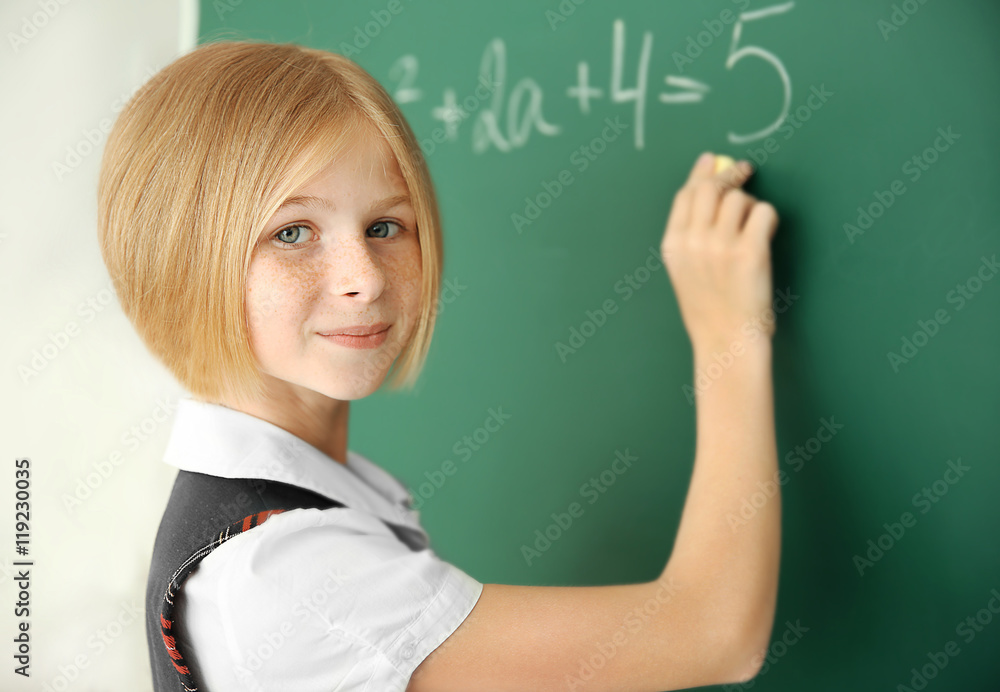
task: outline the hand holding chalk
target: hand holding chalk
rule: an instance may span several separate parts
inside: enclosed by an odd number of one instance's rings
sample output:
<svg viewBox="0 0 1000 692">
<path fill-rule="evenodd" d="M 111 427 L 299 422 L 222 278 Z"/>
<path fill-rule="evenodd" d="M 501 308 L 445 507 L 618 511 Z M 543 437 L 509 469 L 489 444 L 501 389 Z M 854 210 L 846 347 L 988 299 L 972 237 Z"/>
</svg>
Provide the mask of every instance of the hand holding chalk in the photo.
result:
<svg viewBox="0 0 1000 692">
<path fill-rule="evenodd" d="M 661 253 L 676 294 L 686 328 L 694 346 L 727 348 L 735 340 L 748 341 L 762 334 L 769 337 L 773 333 L 774 322 L 764 323 L 760 320 L 768 311 L 771 301 L 770 241 L 777 227 L 778 217 L 773 206 L 757 199 L 740 189 L 754 171 L 749 162 L 706 153 L 696 163 L 683 187 L 676 193 L 661 246 Z"/>
</svg>

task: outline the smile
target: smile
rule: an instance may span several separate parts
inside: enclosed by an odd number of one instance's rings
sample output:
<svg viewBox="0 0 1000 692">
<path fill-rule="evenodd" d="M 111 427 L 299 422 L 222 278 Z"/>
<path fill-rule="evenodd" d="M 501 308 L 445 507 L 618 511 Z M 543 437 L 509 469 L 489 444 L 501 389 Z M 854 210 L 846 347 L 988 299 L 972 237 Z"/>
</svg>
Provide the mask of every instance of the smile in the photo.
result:
<svg viewBox="0 0 1000 692">
<path fill-rule="evenodd" d="M 387 337 L 388 332 L 391 328 L 391 325 L 382 331 L 366 336 L 354 336 L 343 334 L 338 334 L 330 335 L 318 334 L 323 338 L 343 346 L 356 349 L 369 349 L 377 347 L 384 343 Z"/>
</svg>

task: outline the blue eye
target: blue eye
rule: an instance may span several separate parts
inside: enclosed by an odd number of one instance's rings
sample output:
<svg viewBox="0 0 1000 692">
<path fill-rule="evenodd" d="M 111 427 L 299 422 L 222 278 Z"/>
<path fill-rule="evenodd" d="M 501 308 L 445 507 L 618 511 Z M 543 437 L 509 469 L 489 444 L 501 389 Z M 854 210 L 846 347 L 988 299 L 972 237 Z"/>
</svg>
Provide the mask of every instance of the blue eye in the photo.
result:
<svg viewBox="0 0 1000 692">
<path fill-rule="evenodd" d="M 274 236 L 275 239 L 279 240 L 281 244 L 289 245 L 300 244 L 294 241 L 303 239 L 303 234 L 300 232 L 294 232 L 298 229 L 306 229 L 311 235 L 312 231 L 308 227 L 302 224 L 293 224 L 278 231 Z"/>
<path fill-rule="evenodd" d="M 383 220 L 384 221 L 379 221 L 372 225 L 369 229 L 373 229 L 379 226 L 391 225 L 401 229 L 397 231 L 396 235 L 399 235 L 402 231 L 402 227 L 400 224 L 393 221 Z M 380 236 L 375 237 L 388 239 L 388 236 Z"/>
<path fill-rule="evenodd" d="M 302 223 L 294 223 L 283 228 L 274 233 L 272 237 L 272 242 L 279 247 L 286 248 L 303 245 L 313 238 L 314 232 L 310 226 Z M 406 230 L 402 225 L 394 221 L 384 220 L 375 222 L 368 230 L 377 233 L 372 237 L 389 240 L 394 239 Z M 395 233 L 391 235 L 390 225 L 397 228 Z"/>
</svg>

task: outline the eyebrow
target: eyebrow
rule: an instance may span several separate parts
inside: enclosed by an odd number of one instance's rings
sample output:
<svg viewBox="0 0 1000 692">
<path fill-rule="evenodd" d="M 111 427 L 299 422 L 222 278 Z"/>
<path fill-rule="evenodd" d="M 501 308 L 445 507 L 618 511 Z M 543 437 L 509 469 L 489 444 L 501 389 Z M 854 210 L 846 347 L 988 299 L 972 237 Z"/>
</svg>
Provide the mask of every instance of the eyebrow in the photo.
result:
<svg viewBox="0 0 1000 692">
<path fill-rule="evenodd" d="M 328 199 L 309 195 L 297 195 L 286 198 L 279 207 L 277 211 L 279 212 L 289 207 L 296 206 L 336 212 L 336 208 Z M 408 193 L 402 193 L 378 200 L 372 203 L 368 210 L 369 213 L 380 208 L 391 208 L 412 202 Z"/>
</svg>

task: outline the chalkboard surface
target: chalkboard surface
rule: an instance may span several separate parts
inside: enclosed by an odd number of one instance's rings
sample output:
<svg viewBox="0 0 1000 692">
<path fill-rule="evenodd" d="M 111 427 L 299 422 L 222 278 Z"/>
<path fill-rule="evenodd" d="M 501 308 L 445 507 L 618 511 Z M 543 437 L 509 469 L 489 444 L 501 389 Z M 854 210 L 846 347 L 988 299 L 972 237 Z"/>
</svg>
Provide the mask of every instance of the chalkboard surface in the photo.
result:
<svg viewBox="0 0 1000 692">
<path fill-rule="evenodd" d="M 756 685 L 767 690 L 996 690 L 1000 680 L 1000 501 L 1000 378 L 999 175 L 1000 4 L 976 1 L 712 2 L 480 2 L 388 0 L 353 2 L 219 0 L 201 3 L 200 41 L 246 38 L 302 44 L 348 54 L 393 93 L 421 141 L 440 197 L 445 235 L 444 292 L 430 359 L 414 392 L 381 392 L 353 406 L 350 445 L 404 480 L 416 498 L 436 552 L 485 583 L 596 585 L 653 579 L 668 558 L 692 469 L 695 433 L 691 386 L 709 386 L 721 369 L 693 374 L 691 349 L 658 249 L 671 200 L 699 151 L 752 159 L 759 168 L 747 191 L 774 204 L 782 218 L 774 243 L 775 387 L 784 529 L 780 593 L 772 647 Z"/>
</svg>

